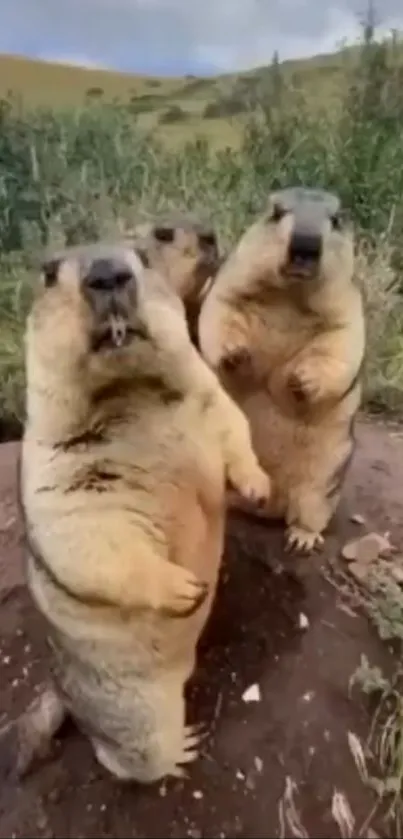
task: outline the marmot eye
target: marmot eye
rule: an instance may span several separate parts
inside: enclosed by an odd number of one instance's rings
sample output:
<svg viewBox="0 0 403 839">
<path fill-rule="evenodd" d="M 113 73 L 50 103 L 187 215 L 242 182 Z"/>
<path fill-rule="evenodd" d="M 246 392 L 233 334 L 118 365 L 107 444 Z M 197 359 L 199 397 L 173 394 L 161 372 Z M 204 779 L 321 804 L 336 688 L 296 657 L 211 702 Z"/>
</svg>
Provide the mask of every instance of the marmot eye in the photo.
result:
<svg viewBox="0 0 403 839">
<path fill-rule="evenodd" d="M 272 211 L 270 215 L 270 221 L 277 222 L 278 222 L 285 216 L 287 211 L 279 204 L 275 203 L 272 209 Z"/>
<path fill-rule="evenodd" d="M 159 242 L 170 243 L 174 241 L 175 236 L 175 232 L 174 228 L 161 226 L 154 229 L 154 236 Z"/>
<path fill-rule="evenodd" d="M 47 260 L 42 264 L 42 275 L 43 273 L 45 287 L 49 288 L 57 283 L 58 278 L 58 274 L 60 265 L 60 259 L 55 258 Z"/>
<path fill-rule="evenodd" d="M 201 247 L 212 247 L 216 246 L 216 238 L 214 233 L 199 233 L 198 236 L 199 243 Z"/>
<path fill-rule="evenodd" d="M 342 218 L 341 213 L 334 213 L 330 218 L 331 223 L 333 230 L 339 231 L 342 227 Z"/>
</svg>

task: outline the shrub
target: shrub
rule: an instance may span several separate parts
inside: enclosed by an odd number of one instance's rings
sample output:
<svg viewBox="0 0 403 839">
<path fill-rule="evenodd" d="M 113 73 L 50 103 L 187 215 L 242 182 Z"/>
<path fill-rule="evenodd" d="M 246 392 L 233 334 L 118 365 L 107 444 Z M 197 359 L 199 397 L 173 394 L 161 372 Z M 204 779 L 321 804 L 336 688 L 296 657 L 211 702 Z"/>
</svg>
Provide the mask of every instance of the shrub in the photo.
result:
<svg viewBox="0 0 403 839">
<path fill-rule="evenodd" d="M 241 96 L 230 95 L 207 104 L 203 112 L 203 118 L 207 119 L 211 119 L 223 117 L 229 117 L 244 113 L 247 107 Z"/>
<path fill-rule="evenodd" d="M 89 99 L 97 99 L 101 98 L 104 94 L 103 88 L 99 87 L 92 87 L 87 89 L 86 94 L 86 98 Z"/>
<path fill-rule="evenodd" d="M 179 105 L 175 104 L 171 106 L 160 115 L 159 122 L 162 124 L 166 124 L 178 122 L 186 120 L 188 116 L 187 112 L 182 109 Z"/>
</svg>

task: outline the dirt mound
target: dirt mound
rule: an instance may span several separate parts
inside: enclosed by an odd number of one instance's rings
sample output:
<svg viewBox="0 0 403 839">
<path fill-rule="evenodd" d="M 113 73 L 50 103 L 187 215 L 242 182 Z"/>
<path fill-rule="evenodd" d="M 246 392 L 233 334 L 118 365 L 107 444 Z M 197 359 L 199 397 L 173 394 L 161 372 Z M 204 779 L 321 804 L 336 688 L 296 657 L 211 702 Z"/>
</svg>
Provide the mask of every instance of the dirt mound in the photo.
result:
<svg viewBox="0 0 403 839">
<path fill-rule="evenodd" d="M 335 556 L 347 540 L 365 531 L 365 525 L 351 522 L 352 513 L 360 513 L 372 528 L 391 531 L 395 543 L 403 542 L 403 440 L 388 429 L 361 423 L 357 455 L 341 509 L 329 535 L 322 558 L 297 560 L 283 552 L 283 531 L 234 516 L 229 522 L 226 555 L 215 608 L 201 646 L 199 669 L 189 691 L 189 716 L 209 723 L 211 732 L 200 760 L 191 768 L 188 780 L 147 787 L 117 784 L 95 763 L 89 745 L 70 723 L 65 727 L 50 758 L 18 786 L 8 782 L 0 787 L 0 837 L 148 837 L 250 837 L 284 836 L 339 837 L 341 832 L 331 811 L 336 793 L 346 796 L 355 819 L 354 836 L 370 815 L 373 804 L 372 793 L 362 784 L 348 746 L 348 731 L 364 739 L 369 727 L 369 712 L 358 696 L 348 697 L 348 682 L 364 652 L 372 664 L 383 663 L 387 654 L 365 619 L 342 610 L 336 591 L 320 573 L 327 556 Z M 0 447 L 0 721 L 17 714 L 30 700 L 47 672 L 41 621 L 33 609 L 23 584 L 21 533 L 15 500 L 16 445 L 8 444 Z"/>
</svg>

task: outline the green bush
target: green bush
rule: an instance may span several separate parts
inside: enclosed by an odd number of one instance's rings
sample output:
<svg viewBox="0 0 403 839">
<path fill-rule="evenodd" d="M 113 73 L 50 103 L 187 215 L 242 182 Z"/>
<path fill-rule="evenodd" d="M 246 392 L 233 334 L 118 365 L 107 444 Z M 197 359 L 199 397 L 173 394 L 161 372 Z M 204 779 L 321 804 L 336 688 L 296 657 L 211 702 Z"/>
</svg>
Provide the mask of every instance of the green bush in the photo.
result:
<svg viewBox="0 0 403 839">
<path fill-rule="evenodd" d="M 97 99 L 101 98 L 104 94 L 104 92 L 102 88 L 98 86 L 88 88 L 86 92 L 86 98 L 91 100 L 92 99 Z"/>
<path fill-rule="evenodd" d="M 285 82 L 277 58 L 258 84 L 249 85 L 249 113 L 239 149 L 211 153 L 207 141 L 196 139 L 184 146 L 180 154 L 167 148 L 153 136 L 140 130 L 129 105 L 91 101 L 86 107 L 64 111 L 38 110 L 24 111 L 7 100 L 0 102 L 0 251 L 1 255 L 0 326 L 0 416 L 5 424 L 22 418 L 22 364 L 21 335 L 34 266 L 44 245 L 76 242 L 113 233 L 142 214 L 176 209 L 211 215 L 224 244 L 231 244 L 264 204 L 269 190 L 292 183 L 318 185 L 336 190 L 353 215 L 360 241 L 359 272 L 365 291 L 369 315 L 369 348 L 367 384 L 367 403 L 401 408 L 403 404 L 403 325 L 402 300 L 395 283 L 403 258 L 401 231 L 403 224 L 403 112 L 401 50 L 398 42 L 375 43 L 371 27 L 367 27 L 353 63 L 346 67 L 340 112 L 310 112 L 302 91 Z"/>
<path fill-rule="evenodd" d="M 173 104 L 162 113 L 158 121 L 162 124 L 167 124 L 179 122 L 184 121 L 188 118 L 188 113 L 182 109 L 179 105 Z"/>
<path fill-rule="evenodd" d="M 218 100 L 206 104 L 203 113 L 203 118 L 208 119 L 225 118 L 244 113 L 247 108 L 246 104 L 242 97 L 236 96 L 235 94 L 222 97 Z"/>
</svg>

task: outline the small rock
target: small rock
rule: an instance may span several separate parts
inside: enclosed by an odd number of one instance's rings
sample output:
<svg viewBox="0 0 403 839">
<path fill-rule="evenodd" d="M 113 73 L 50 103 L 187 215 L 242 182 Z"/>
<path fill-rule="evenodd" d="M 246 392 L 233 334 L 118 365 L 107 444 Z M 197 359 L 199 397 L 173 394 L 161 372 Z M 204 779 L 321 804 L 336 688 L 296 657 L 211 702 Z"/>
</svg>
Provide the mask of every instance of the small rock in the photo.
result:
<svg viewBox="0 0 403 839">
<path fill-rule="evenodd" d="M 61 795 L 61 791 L 60 789 L 55 787 L 56 788 L 51 789 L 48 795 L 48 801 L 51 803 L 57 803 L 60 799 Z"/>
<path fill-rule="evenodd" d="M 373 532 L 345 544 L 341 551 L 343 558 L 350 562 L 355 561 L 364 564 L 368 564 L 382 556 L 389 554 L 392 550 L 392 546 L 387 537 L 377 533 Z"/>
<path fill-rule="evenodd" d="M 309 626 L 309 621 L 307 617 L 304 613 L 300 613 L 299 615 L 299 619 L 298 624 L 300 629 L 307 629 Z"/>
<path fill-rule="evenodd" d="M 44 830 L 47 826 L 47 819 L 46 814 L 42 811 L 42 807 L 41 809 L 38 813 L 36 820 L 36 825 L 39 829 L 40 830 Z"/>
<path fill-rule="evenodd" d="M 245 780 L 245 776 L 241 770 L 237 770 L 236 774 L 236 778 L 239 780 Z"/>
<path fill-rule="evenodd" d="M 260 689 L 258 684 L 254 684 L 247 688 L 244 692 L 242 696 L 243 701 L 248 703 L 251 702 L 259 702 L 261 699 Z"/>
<path fill-rule="evenodd" d="M 365 522 L 365 518 L 360 514 L 355 514 L 350 517 L 351 522 L 361 525 L 363 525 Z"/>
<path fill-rule="evenodd" d="M 200 790 L 194 790 L 192 794 L 194 799 L 199 800 L 201 800 L 203 797 L 203 792 Z"/>
<path fill-rule="evenodd" d="M 259 756 L 255 756 L 254 759 L 254 764 L 256 769 L 259 773 L 262 772 L 263 768 L 263 761 Z"/>
<path fill-rule="evenodd" d="M 368 570 L 367 566 L 358 562 L 352 562 L 349 566 L 349 570 L 352 575 L 360 582 L 365 582 L 368 578 Z"/>
<path fill-rule="evenodd" d="M 252 775 L 248 775 L 246 778 L 245 784 L 246 788 L 250 790 L 254 790 L 255 788 L 255 781 Z"/>
</svg>

